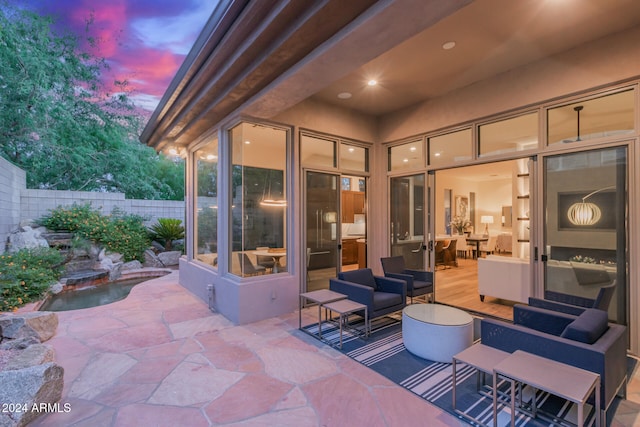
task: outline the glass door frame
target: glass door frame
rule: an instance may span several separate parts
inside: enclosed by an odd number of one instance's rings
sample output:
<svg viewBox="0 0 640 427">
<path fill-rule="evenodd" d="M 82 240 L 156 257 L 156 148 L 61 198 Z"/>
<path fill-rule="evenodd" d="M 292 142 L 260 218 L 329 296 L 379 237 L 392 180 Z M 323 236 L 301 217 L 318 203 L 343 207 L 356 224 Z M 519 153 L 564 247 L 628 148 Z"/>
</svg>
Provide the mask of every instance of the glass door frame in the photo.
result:
<svg viewBox="0 0 640 427">
<path fill-rule="evenodd" d="M 543 298 L 547 287 L 547 264 L 551 254 L 547 253 L 548 243 L 547 229 L 548 221 L 545 212 L 546 208 L 546 159 L 555 157 L 568 156 L 582 153 L 599 152 L 621 148 L 626 150 L 626 178 L 625 186 L 626 190 L 624 232 L 615 231 L 617 235 L 623 234 L 626 239 L 624 243 L 626 251 L 624 265 L 625 270 L 624 274 L 626 283 L 623 284 L 624 294 L 624 313 L 630 340 L 629 344 L 632 351 L 636 352 L 638 329 L 634 327 L 638 320 L 636 299 L 638 290 L 632 286 L 634 274 L 637 275 L 638 266 L 632 266 L 631 261 L 635 252 L 634 247 L 634 239 L 629 237 L 633 234 L 633 206 L 638 204 L 638 200 L 634 200 L 634 195 L 638 188 L 634 188 L 634 146 L 636 142 L 632 140 L 623 140 L 616 143 L 597 145 L 593 145 L 552 152 L 540 153 L 537 168 L 538 177 L 536 181 L 538 185 L 535 199 L 539 200 L 537 215 L 538 219 L 535 223 L 536 237 L 540 243 L 540 256 L 541 260 L 536 271 L 538 277 L 536 297 Z"/>
<path fill-rule="evenodd" d="M 334 277 L 337 277 L 338 272 L 341 271 L 342 252 L 341 237 L 341 229 L 342 221 L 341 214 L 342 210 L 341 201 L 341 181 L 342 173 L 335 171 L 332 172 L 310 168 L 303 168 L 302 174 L 303 178 L 303 183 L 304 193 L 302 211 L 302 222 L 301 226 L 303 231 L 302 248 L 304 248 L 304 256 L 305 262 L 303 264 L 302 274 L 305 280 L 301 280 L 301 292 L 308 292 L 309 276 L 309 265 L 311 258 L 314 254 L 313 252 L 307 254 L 308 243 L 309 239 L 308 232 L 309 228 L 307 211 L 308 205 L 308 173 L 320 174 L 333 177 L 336 183 L 336 190 L 337 196 L 336 200 L 335 225 L 336 230 L 335 241 L 335 254 L 334 258 L 335 272 Z M 306 261 L 309 256 L 309 262 Z"/>
<path fill-rule="evenodd" d="M 407 268 L 427 269 L 429 256 L 428 255 L 428 243 L 430 236 L 428 217 L 429 219 L 430 205 L 428 183 L 428 173 L 423 171 L 415 172 L 388 176 L 388 192 L 389 196 L 388 221 L 386 226 L 389 239 L 387 242 L 389 256 L 398 255 L 394 251 L 394 242 L 405 239 L 414 237 L 413 235 L 401 236 L 394 230 L 393 221 L 394 216 L 393 213 L 394 206 L 393 205 L 393 180 L 421 176 L 423 179 L 422 202 L 423 220 L 421 225 L 422 231 L 422 238 L 419 247 L 416 243 L 414 250 L 419 249 L 422 253 L 419 266 L 411 265 L 411 261 L 407 264 Z M 412 225 L 412 230 L 415 231 L 415 224 Z M 410 219 L 410 223 L 415 223 L 413 219 Z M 409 194 L 409 198 L 416 196 Z"/>
</svg>

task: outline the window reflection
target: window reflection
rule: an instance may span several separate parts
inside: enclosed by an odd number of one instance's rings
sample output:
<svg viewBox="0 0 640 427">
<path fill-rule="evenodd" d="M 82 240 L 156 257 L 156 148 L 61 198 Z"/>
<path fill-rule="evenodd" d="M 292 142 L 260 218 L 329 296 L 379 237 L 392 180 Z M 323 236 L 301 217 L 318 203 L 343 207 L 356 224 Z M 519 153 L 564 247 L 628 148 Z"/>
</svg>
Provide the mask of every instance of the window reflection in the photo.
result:
<svg viewBox="0 0 640 427">
<path fill-rule="evenodd" d="M 287 193 L 286 189 L 287 169 L 286 157 L 287 151 L 287 134 L 285 130 L 247 123 L 243 123 L 230 130 L 232 144 L 231 189 L 231 243 L 230 272 L 243 277 L 277 273 L 286 271 L 286 231 Z"/>
<path fill-rule="evenodd" d="M 547 117 L 548 125 L 548 145 L 572 143 L 615 135 L 628 134 L 633 133 L 634 127 L 634 91 L 631 89 L 621 92 L 549 109 Z"/>
<path fill-rule="evenodd" d="M 217 138 L 212 141 L 194 153 L 196 198 L 194 205 L 195 241 L 194 253 L 197 260 L 217 268 L 217 215 L 218 211 L 217 186 L 218 142 Z"/>
</svg>

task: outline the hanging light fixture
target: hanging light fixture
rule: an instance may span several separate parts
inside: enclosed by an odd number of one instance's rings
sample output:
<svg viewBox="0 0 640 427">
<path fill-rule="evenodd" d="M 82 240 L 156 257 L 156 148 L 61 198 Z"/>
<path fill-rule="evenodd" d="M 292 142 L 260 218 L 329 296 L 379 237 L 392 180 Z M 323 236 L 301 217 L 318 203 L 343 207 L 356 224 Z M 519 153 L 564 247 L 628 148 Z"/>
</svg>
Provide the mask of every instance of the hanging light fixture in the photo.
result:
<svg viewBox="0 0 640 427">
<path fill-rule="evenodd" d="M 592 192 L 582 198 L 582 202 L 578 202 L 571 205 L 567 213 L 567 217 L 572 224 L 580 226 L 590 226 L 596 224 L 600 219 L 602 215 L 601 209 L 595 204 L 590 202 L 586 202 L 586 199 L 599 192 L 606 190 L 615 188 L 615 186 L 602 188 Z"/>
<path fill-rule="evenodd" d="M 577 136 L 575 140 L 570 139 L 566 139 L 561 142 L 568 143 L 577 142 L 581 141 L 580 134 L 580 113 L 584 108 L 584 106 L 580 105 L 573 107 L 573 109 L 577 115 L 577 133 L 576 131 Z"/>
<path fill-rule="evenodd" d="M 268 176 L 268 193 L 269 194 L 265 195 L 266 185 L 263 189 L 263 196 L 259 204 L 262 206 L 271 207 L 284 207 L 288 204 L 285 199 L 274 199 L 271 194 L 271 182 L 272 184 L 271 175 L 271 169 L 269 169 Z"/>
</svg>

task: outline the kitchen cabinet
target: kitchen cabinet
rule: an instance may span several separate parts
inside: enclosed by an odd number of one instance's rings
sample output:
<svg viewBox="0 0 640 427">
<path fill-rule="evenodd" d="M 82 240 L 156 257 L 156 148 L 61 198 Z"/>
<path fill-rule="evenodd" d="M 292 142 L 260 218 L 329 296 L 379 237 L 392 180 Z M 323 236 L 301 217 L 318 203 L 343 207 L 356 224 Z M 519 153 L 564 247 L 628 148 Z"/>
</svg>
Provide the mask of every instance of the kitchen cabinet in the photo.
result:
<svg viewBox="0 0 640 427">
<path fill-rule="evenodd" d="M 349 191 L 342 191 L 342 195 L 341 218 L 343 223 L 354 223 L 354 214 L 363 214 L 365 210 L 364 208 L 365 204 L 365 192 Z"/>
<path fill-rule="evenodd" d="M 342 264 L 345 265 L 358 263 L 358 247 L 356 239 L 342 239 Z"/>
</svg>

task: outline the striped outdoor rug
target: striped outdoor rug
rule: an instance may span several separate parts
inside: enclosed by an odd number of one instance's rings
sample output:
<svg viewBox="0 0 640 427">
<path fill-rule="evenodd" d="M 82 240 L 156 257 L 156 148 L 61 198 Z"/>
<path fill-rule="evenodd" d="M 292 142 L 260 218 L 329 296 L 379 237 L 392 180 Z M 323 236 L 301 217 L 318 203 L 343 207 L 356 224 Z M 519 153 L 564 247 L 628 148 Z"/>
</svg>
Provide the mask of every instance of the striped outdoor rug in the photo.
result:
<svg viewBox="0 0 640 427">
<path fill-rule="evenodd" d="M 446 411 L 457 416 L 466 423 L 475 424 L 454 412 L 452 404 L 452 364 L 433 362 L 413 355 L 406 350 L 402 341 L 401 323 L 398 318 L 385 317 L 372 321 L 373 334 L 367 339 L 363 339 L 356 333 L 347 330 L 343 331 L 343 345 L 342 352 L 360 363 L 372 369 L 417 395 Z M 509 405 L 500 403 L 497 426 L 493 424 L 492 399 L 477 392 L 477 371 L 464 364 L 457 364 L 457 408 L 488 426 L 495 427 L 511 426 L 511 417 Z M 538 391 L 536 398 L 538 408 L 563 420 L 575 423 L 577 419 L 577 406 L 569 402 L 547 393 Z M 324 322 L 322 328 L 322 338 L 337 348 L 339 344 L 339 331 L 334 323 Z M 518 411 L 515 426 L 548 426 L 553 424 L 538 418 L 534 419 Z M 594 410 L 590 405 L 585 405 L 586 426 L 595 426 Z M 529 387 L 525 387 L 523 393 L 524 402 L 533 402 L 533 390 Z M 506 393 L 509 389 L 509 382 L 501 381 L 498 389 Z M 317 333 L 317 325 L 311 325 L 305 328 L 310 333 Z M 362 330 L 362 322 L 355 319 L 352 325 Z M 610 422 L 614 410 L 609 410 L 608 417 Z"/>
</svg>

